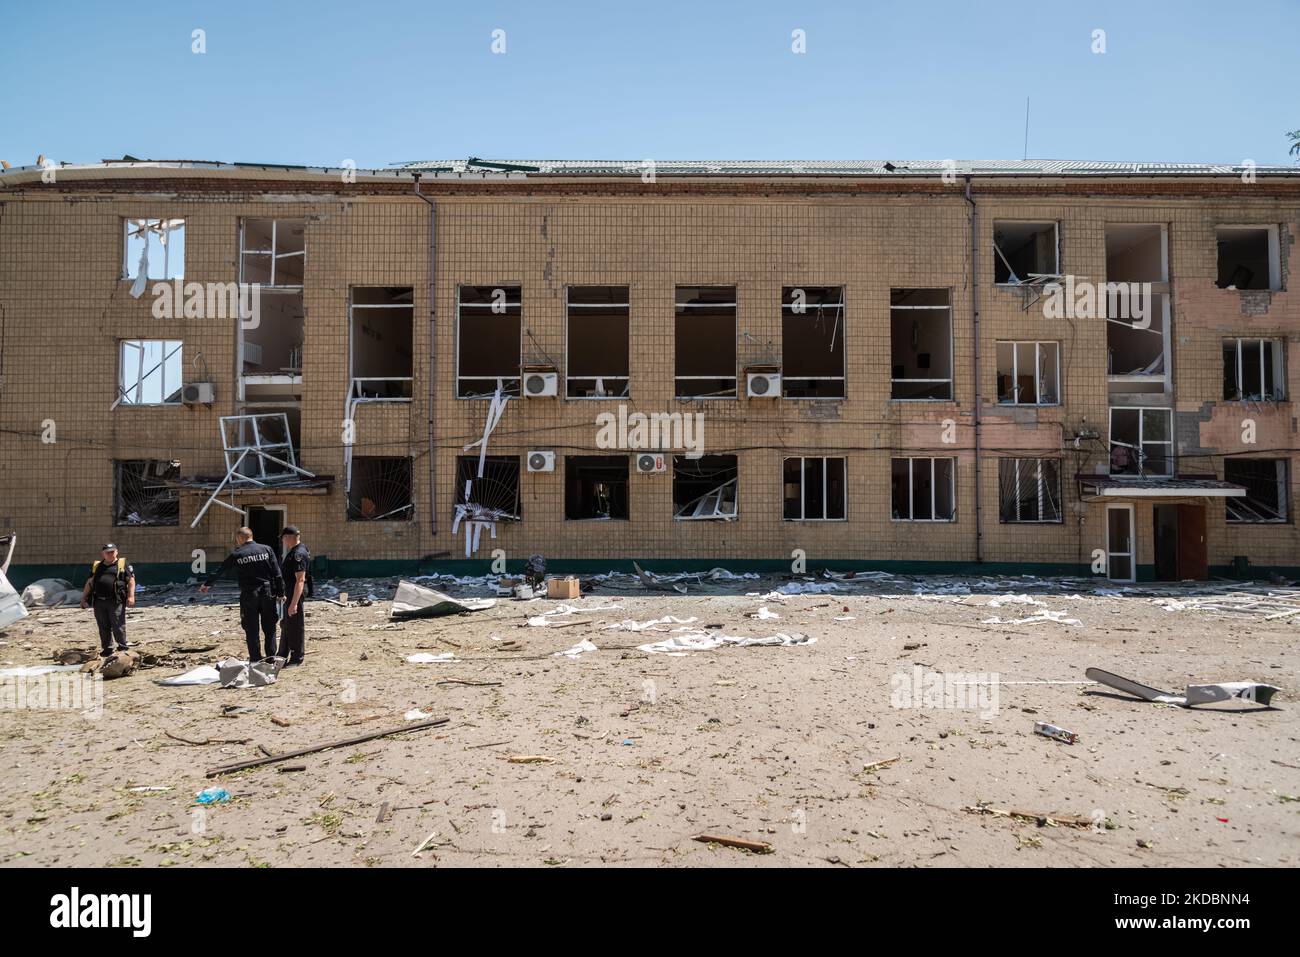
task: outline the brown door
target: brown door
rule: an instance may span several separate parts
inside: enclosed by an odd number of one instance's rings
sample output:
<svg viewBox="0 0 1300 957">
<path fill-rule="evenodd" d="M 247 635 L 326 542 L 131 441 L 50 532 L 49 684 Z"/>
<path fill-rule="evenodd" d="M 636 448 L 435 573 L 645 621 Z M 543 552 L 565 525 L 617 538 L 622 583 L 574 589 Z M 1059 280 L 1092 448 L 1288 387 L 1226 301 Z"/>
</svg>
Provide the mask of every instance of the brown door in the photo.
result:
<svg viewBox="0 0 1300 957">
<path fill-rule="evenodd" d="M 1208 555 L 1206 541 L 1206 526 L 1205 507 L 1201 505 L 1178 505 L 1178 579 L 1206 580 L 1208 576 Z"/>
</svg>

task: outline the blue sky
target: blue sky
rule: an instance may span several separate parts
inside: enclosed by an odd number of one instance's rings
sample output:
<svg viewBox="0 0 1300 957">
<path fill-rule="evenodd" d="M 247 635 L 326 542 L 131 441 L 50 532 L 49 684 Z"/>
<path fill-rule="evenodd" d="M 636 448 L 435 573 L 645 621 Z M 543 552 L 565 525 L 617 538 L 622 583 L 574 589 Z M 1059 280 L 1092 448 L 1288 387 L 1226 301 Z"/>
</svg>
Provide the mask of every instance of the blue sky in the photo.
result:
<svg viewBox="0 0 1300 957">
<path fill-rule="evenodd" d="M 73 3 L 8 5 L 0 24 L 0 61 L 6 65 L 7 93 L 0 103 L 0 157 L 15 165 L 31 165 L 39 154 L 69 162 L 136 157 L 381 167 L 399 161 L 474 156 L 532 158 L 1007 159 L 1023 154 L 1025 98 L 1030 96 L 1030 158 L 1289 163 L 1285 130 L 1300 128 L 1295 46 L 1300 30 L 1299 0 L 1136 2 L 893 0 L 694 2 L 381 2 L 169 2 Z M 807 53 L 790 52 L 794 29 L 806 31 Z M 194 29 L 206 31 L 206 54 L 191 52 Z M 492 54 L 492 32 L 505 30 L 506 53 Z M 1091 52 L 1095 29 L 1105 30 L 1106 53 Z"/>
</svg>

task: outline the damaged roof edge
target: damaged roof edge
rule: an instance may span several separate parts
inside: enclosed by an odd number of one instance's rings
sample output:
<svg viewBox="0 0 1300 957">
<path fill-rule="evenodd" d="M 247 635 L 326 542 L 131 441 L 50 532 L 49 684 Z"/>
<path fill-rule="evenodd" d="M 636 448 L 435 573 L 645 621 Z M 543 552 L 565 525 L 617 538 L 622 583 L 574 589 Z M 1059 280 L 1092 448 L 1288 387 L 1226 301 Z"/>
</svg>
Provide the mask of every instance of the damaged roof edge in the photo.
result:
<svg viewBox="0 0 1300 957">
<path fill-rule="evenodd" d="M 1242 178 L 1249 173 L 1256 177 L 1300 178 L 1300 166 L 1105 162 L 1050 160 L 1016 161 L 797 161 L 645 160 L 641 161 L 535 160 L 444 160 L 413 162 L 380 169 L 187 160 L 157 161 L 127 158 L 96 163 L 13 167 L 0 172 L 0 185 L 19 185 L 40 180 L 47 169 L 73 180 L 154 178 L 196 175 L 239 179 L 336 180 L 343 184 L 362 179 L 373 181 L 404 180 L 418 174 L 423 178 L 459 180 L 518 180 L 536 177 L 573 179 L 640 178 L 647 172 L 677 179 L 760 178 L 823 178 L 924 179 L 967 176 L 998 179 L 1149 179 Z"/>
</svg>

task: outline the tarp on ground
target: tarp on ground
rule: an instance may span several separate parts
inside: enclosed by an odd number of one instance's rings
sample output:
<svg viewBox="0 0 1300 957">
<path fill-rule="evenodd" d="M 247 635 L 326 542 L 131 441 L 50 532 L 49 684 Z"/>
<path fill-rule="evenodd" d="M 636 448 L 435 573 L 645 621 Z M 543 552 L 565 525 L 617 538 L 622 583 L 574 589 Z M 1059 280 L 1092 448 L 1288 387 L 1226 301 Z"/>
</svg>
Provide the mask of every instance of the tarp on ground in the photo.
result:
<svg viewBox="0 0 1300 957">
<path fill-rule="evenodd" d="M 495 605 L 495 600 L 470 598 L 456 599 L 436 590 L 420 586 L 402 579 L 395 592 L 389 618 L 396 620 L 405 620 L 438 617 L 484 610 Z"/>
</svg>

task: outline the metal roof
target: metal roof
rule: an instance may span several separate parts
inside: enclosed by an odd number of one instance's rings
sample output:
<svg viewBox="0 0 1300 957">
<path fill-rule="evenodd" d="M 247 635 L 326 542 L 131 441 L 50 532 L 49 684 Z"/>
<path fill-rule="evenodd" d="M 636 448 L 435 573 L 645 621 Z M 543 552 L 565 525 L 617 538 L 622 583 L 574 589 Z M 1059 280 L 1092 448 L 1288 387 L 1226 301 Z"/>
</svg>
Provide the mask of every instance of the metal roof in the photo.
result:
<svg viewBox="0 0 1300 957">
<path fill-rule="evenodd" d="M 49 168 L 76 178 L 147 178 L 192 172 L 248 178 L 265 175 L 287 179 L 349 175 L 374 180 L 404 178 L 419 173 L 429 178 L 478 179 L 514 179 L 531 176 L 597 177 L 642 177 L 652 169 L 655 176 L 686 177 L 931 177 L 945 175 L 993 177 L 1164 178 L 1189 177 L 1241 177 L 1249 170 L 1260 176 L 1300 177 L 1300 166 L 1199 163 L 1164 163 L 1064 160 L 559 160 L 467 158 L 396 163 L 380 169 L 322 167 L 271 163 L 230 162 L 211 160 L 146 160 L 127 155 L 119 160 L 106 160 L 95 163 L 56 163 Z M 43 171 L 41 166 L 23 166 L 0 171 L 0 181 L 22 182 Z"/>
<path fill-rule="evenodd" d="M 660 160 L 593 160 L 481 159 L 474 157 L 463 160 L 432 160 L 394 164 L 394 168 L 418 171 L 472 172 L 493 169 L 548 175 L 641 175 L 652 167 L 656 175 L 716 175 L 783 176 L 820 175 L 840 176 L 891 175 L 933 175 L 947 173 L 982 175 L 1095 176 L 1240 175 L 1250 169 L 1265 175 L 1300 174 L 1300 166 L 1248 166 L 1244 164 L 1119 162 L 1068 160 Z"/>
<path fill-rule="evenodd" d="M 1080 477 L 1085 493 L 1100 497 L 1244 497 L 1248 493 L 1244 486 L 1211 478 L 1130 478 L 1088 477 Z"/>
</svg>

